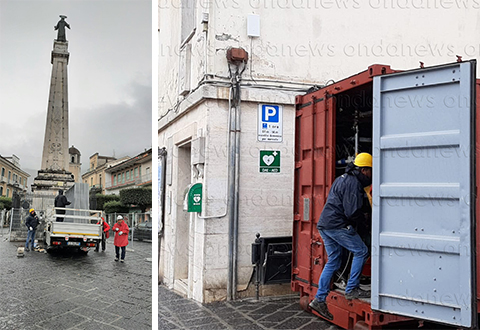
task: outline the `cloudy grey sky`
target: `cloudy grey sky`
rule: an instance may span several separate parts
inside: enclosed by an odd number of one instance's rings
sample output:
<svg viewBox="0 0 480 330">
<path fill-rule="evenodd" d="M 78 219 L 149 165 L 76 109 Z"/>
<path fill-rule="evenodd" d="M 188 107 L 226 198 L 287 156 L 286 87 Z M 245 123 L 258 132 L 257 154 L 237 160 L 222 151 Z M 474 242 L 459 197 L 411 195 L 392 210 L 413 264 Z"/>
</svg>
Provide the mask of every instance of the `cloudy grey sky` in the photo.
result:
<svg viewBox="0 0 480 330">
<path fill-rule="evenodd" d="M 69 143 L 81 151 L 82 173 L 88 169 L 89 157 L 97 152 L 106 156 L 133 156 L 152 146 L 151 124 L 152 112 L 151 89 L 152 75 L 152 4 L 151 0 L 102 0 L 48 1 L 0 0 L 0 156 L 18 155 L 21 167 L 33 176 L 28 180 L 29 186 L 40 169 L 52 65 L 50 59 L 53 43 L 58 34 L 53 28 L 59 20 L 59 15 L 66 15 L 71 28 L 66 32 L 69 43 L 70 60 L 68 65 L 69 119 Z"/>
</svg>

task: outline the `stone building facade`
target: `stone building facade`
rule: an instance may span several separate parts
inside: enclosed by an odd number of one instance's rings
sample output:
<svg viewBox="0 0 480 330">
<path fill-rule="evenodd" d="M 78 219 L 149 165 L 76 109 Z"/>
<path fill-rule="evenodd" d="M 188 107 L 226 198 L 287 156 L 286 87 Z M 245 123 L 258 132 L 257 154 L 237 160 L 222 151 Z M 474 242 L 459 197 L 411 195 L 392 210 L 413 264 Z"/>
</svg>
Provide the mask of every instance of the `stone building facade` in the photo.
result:
<svg viewBox="0 0 480 330">
<path fill-rule="evenodd" d="M 83 183 L 87 183 L 89 185 L 89 189 L 96 188 L 101 189 L 101 193 L 105 195 L 105 171 L 108 165 L 115 164 L 119 162 L 123 161 L 129 157 L 125 157 L 120 159 L 114 157 L 106 156 L 102 156 L 96 153 L 89 157 L 89 170 L 81 176 Z"/>
<path fill-rule="evenodd" d="M 26 193 L 28 186 L 27 181 L 30 175 L 21 169 L 19 159 L 15 154 L 10 157 L 4 157 L 0 156 L 0 196 L 12 198 L 14 192 L 21 193 Z"/>
<path fill-rule="evenodd" d="M 105 188 L 106 194 L 114 194 L 118 195 L 121 189 L 142 187 L 151 188 L 152 186 L 152 149 L 143 151 L 137 155 L 117 164 L 109 166 L 105 169 Z"/>
</svg>

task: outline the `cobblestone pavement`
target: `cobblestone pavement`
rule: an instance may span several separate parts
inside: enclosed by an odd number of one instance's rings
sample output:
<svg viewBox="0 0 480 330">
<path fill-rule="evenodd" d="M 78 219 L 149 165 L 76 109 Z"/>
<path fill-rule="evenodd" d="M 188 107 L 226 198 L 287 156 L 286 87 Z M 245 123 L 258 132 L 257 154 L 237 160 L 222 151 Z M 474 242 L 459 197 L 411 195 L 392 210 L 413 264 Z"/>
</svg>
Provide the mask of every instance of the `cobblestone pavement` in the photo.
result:
<svg viewBox="0 0 480 330">
<path fill-rule="evenodd" d="M 210 330 L 221 329 L 257 330 L 266 329 L 280 329 L 287 330 L 291 329 L 314 330 L 335 330 L 341 329 L 311 314 L 300 309 L 298 296 L 292 296 L 272 298 L 262 298 L 258 301 L 252 299 L 230 302 L 219 302 L 208 304 L 201 304 L 181 296 L 160 285 L 159 290 L 159 304 L 158 329 L 206 329 Z"/>
<path fill-rule="evenodd" d="M 344 330 L 308 312 L 302 310 L 299 304 L 299 297 L 295 295 L 281 297 L 263 298 L 259 301 L 248 299 L 231 302 L 217 302 L 209 304 L 201 304 L 185 298 L 161 285 L 159 287 L 158 326 L 159 330 L 167 329 L 172 330 L 184 329 L 207 330 L 227 329 L 244 330 L 280 329 L 285 330 Z M 456 328 L 429 322 L 412 321 L 411 323 L 393 324 L 387 329 L 394 330 L 419 329 L 455 330 Z"/>
<path fill-rule="evenodd" d="M 105 253 L 91 250 L 87 254 L 27 252 L 24 258 L 17 258 L 16 246 L 24 246 L 23 242 L 7 242 L 5 236 L 0 236 L 0 330 L 58 329 L 85 330 L 152 329 L 152 309 L 151 290 L 152 280 L 151 243 L 135 241 L 128 246 L 124 265 L 114 261 L 114 252 L 113 239 L 109 239 Z"/>
</svg>

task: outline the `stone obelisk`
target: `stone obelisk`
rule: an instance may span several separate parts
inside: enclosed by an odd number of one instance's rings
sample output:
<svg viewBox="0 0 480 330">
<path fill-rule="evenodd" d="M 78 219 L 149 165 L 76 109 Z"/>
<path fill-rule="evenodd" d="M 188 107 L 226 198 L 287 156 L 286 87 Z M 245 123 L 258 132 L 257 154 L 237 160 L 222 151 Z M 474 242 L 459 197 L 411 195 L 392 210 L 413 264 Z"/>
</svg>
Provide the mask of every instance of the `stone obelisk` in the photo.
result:
<svg viewBox="0 0 480 330">
<path fill-rule="evenodd" d="M 74 185 L 74 179 L 72 173 L 68 171 L 69 167 L 69 152 L 68 91 L 67 68 L 69 59 L 68 44 L 65 28 L 71 28 L 65 20 L 66 16 L 60 15 L 61 19 L 54 28 L 58 31 L 57 39 L 54 40 L 53 49 L 51 56 L 52 72 L 50 86 L 44 142 L 43 149 L 41 170 L 38 171 L 38 175 L 34 180 L 32 187 L 34 193 L 45 195 L 56 195 L 59 188 L 67 189 Z"/>
</svg>

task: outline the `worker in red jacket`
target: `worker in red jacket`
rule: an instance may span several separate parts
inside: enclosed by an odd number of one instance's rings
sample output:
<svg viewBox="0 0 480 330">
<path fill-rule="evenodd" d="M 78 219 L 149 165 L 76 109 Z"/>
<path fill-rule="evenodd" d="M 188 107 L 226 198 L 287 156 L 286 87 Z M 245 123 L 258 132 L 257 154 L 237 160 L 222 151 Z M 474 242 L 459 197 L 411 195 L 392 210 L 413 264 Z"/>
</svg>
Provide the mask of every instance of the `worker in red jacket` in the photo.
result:
<svg viewBox="0 0 480 330">
<path fill-rule="evenodd" d="M 110 226 L 104 219 L 102 216 L 101 219 L 97 224 L 102 224 L 103 228 L 101 243 L 102 247 L 102 252 L 104 252 L 106 248 L 106 239 L 109 238 L 109 231 L 111 227 Z M 100 251 L 99 250 L 100 244 L 98 244 L 95 249 L 96 252 Z"/>
<path fill-rule="evenodd" d="M 123 264 L 125 257 L 126 247 L 128 244 L 128 235 L 129 229 L 128 225 L 124 221 L 123 216 L 119 215 L 117 217 L 117 222 L 112 229 L 114 233 L 114 237 L 115 255 L 116 253 L 115 261 L 119 261 L 119 253 L 121 247 L 121 256 L 120 260 Z"/>
</svg>

